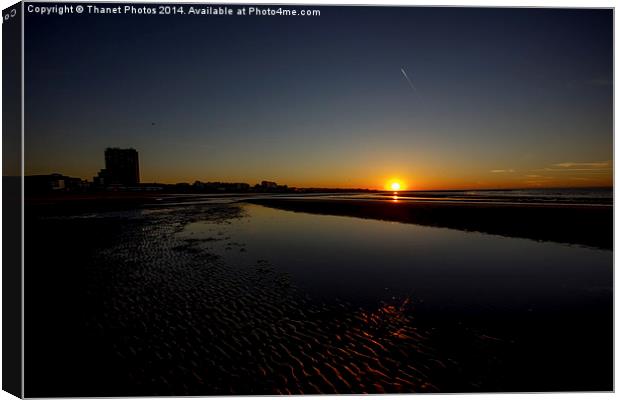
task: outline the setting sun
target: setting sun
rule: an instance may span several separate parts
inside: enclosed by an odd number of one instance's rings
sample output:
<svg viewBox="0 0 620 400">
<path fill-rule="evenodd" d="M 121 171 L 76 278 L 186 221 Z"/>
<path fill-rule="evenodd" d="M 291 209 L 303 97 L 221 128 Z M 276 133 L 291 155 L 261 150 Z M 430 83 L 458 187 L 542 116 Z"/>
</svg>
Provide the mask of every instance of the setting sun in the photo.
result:
<svg viewBox="0 0 620 400">
<path fill-rule="evenodd" d="M 406 185 L 405 184 L 400 178 L 394 177 L 390 179 L 387 179 L 385 182 L 384 190 L 396 192 L 404 190 Z"/>
</svg>

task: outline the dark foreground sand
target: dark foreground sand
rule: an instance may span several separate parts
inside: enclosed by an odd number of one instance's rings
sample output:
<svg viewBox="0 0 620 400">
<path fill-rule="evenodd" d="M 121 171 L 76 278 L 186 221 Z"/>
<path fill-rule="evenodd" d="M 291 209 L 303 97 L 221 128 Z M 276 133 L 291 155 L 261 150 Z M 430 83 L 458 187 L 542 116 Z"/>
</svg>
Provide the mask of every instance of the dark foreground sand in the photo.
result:
<svg viewBox="0 0 620 400">
<path fill-rule="evenodd" d="M 249 202 L 285 210 L 321 214 L 349 216 L 393 221 L 487 233 L 499 235 L 590 246 L 606 249 L 613 249 L 613 206 L 530 204 L 485 204 L 450 202 L 393 201 L 311 198 L 304 199 L 292 198 L 265 198 L 248 200 Z"/>
<path fill-rule="evenodd" d="M 315 302 L 297 289 L 287 276 L 274 269 L 266 259 L 241 268 L 227 265 L 201 247 L 201 240 L 181 239 L 178 234 L 188 222 L 200 220 L 224 224 L 242 216 L 242 209 L 236 205 L 140 209 L 53 216 L 48 209 L 27 208 L 26 255 L 26 395 L 34 397 L 67 396 L 262 394 L 423 392 L 479 389 L 481 382 L 490 381 L 486 387 L 493 390 L 492 367 L 487 356 L 475 359 L 498 343 L 471 332 L 450 338 L 461 342 L 471 364 L 469 370 L 438 350 L 428 332 L 416 326 L 409 298 L 398 298 L 366 310 L 336 301 L 330 304 Z M 233 240 L 219 235 L 205 240 Z"/>
<path fill-rule="evenodd" d="M 89 396 L 345 393 L 579 390 L 611 390 L 609 362 L 601 358 L 611 342 L 600 335 L 612 331 L 607 318 L 584 313 L 574 325 L 575 315 L 561 318 L 569 323 L 570 335 L 555 338 L 571 349 L 570 357 L 582 357 L 587 368 L 538 371 L 533 358 L 515 360 L 526 347 L 532 355 L 542 354 L 536 339 L 520 344 L 505 336 L 441 319 L 425 323 L 419 320 L 413 302 L 407 298 L 394 298 L 363 309 L 335 300 L 327 304 L 312 299 L 267 260 L 258 259 L 248 265 L 232 266 L 205 250 L 204 241 L 235 241 L 222 232 L 203 240 L 193 240 L 179 234 L 189 222 L 204 221 L 225 225 L 244 217 L 242 205 L 188 205 L 145 207 L 152 199 L 118 199 L 108 203 L 39 203 L 26 205 L 25 310 L 26 397 Z M 450 223 L 445 213 L 472 223 L 471 213 L 483 212 L 476 208 L 425 206 L 386 209 L 384 203 L 327 204 L 329 213 L 401 220 Z M 272 200 L 269 206 L 298 207 L 300 211 L 326 212 L 326 203 Z M 583 351 L 576 352 L 573 337 L 581 337 Z M 545 334 L 545 321 L 538 322 L 536 336 Z M 606 212 L 592 214 L 598 228 Z M 579 217 L 578 227 L 585 228 L 588 221 Z"/>
</svg>

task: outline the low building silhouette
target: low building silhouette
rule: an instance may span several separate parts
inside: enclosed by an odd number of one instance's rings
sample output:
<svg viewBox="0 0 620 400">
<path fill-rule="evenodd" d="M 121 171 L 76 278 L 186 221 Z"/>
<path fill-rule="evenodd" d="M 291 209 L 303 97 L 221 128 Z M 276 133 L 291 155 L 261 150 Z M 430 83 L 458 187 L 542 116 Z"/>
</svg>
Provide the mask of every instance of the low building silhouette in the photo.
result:
<svg viewBox="0 0 620 400">
<path fill-rule="evenodd" d="M 269 181 L 263 180 L 260 185 L 262 189 L 276 189 L 278 186 L 276 182 Z"/>
<path fill-rule="evenodd" d="M 250 185 L 246 183 L 241 183 L 235 182 L 231 183 L 221 182 L 207 182 L 195 181 L 192 185 L 192 190 L 195 192 L 204 192 L 208 193 L 223 192 L 239 193 L 248 192 L 250 189 Z"/>
<path fill-rule="evenodd" d="M 67 176 L 57 173 L 45 175 L 33 175 L 25 176 L 25 191 L 29 194 L 52 192 L 74 192 L 81 191 L 88 189 L 89 185 L 87 181 L 77 178 Z"/>
</svg>

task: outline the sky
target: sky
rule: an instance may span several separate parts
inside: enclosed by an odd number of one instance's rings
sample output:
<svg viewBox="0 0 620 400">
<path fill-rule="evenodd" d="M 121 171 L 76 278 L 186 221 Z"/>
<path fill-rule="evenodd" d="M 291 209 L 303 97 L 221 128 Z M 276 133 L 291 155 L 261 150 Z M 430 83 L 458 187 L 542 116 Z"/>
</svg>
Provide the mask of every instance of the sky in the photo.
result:
<svg viewBox="0 0 620 400">
<path fill-rule="evenodd" d="M 315 7 L 322 15 L 313 17 L 85 15 L 75 14 L 44 16 L 25 13 L 25 174 L 61 173 L 91 180 L 104 165 L 103 153 L 106 147 L 134 147 L 140 154 L 141 181 L 167 183 L 203 181 L 256 182 L 268 180 L 291 186 L 383 189 L 394 180 L 407 189 L 443 189 L 611 186 L 613 170 L 613 24 L 611 10 L 384 7 Z"/>
</svg>

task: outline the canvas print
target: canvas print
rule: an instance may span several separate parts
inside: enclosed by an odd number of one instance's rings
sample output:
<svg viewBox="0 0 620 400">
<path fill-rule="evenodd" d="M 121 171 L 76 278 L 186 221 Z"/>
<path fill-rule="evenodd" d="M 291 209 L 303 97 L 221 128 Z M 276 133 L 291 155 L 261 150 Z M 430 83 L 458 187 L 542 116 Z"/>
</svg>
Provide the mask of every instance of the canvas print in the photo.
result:
<svg viewBox="0 0 620 400">
<path fill-rule="evenodd" d="M 159 396 L 613 391 L 613 9 L 543 8 L 144 3 L 22 3 L 23 9 L 23 168 L 4 174 L 23 178 L 24 392 L 26 397 Z"/>
</svg>

